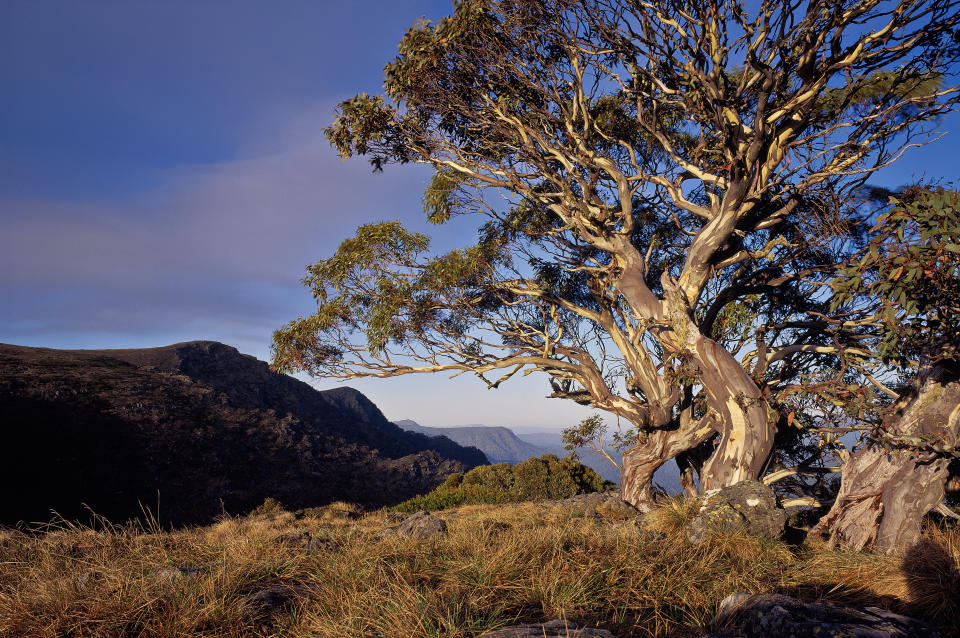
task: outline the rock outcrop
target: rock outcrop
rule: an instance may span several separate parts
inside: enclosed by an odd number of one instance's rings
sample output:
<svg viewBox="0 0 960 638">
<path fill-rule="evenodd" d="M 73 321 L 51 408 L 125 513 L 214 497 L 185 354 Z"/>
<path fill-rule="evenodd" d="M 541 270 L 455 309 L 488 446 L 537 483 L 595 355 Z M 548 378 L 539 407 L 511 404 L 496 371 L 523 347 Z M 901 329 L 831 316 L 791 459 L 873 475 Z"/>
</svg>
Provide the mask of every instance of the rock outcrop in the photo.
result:
<svg viewBox="0 0 960 638">
<path fill-rule="evenodd" d="M 721 602 L 714 624 L 715 632 L 700 638 L 794 638 L 820 636 L 841 636 L 845 638 L 941 638 L 941 634 L 928 624 L 912 618 L 874 607 L 857 610 L 826 603 L 807 603 L 791 597 L 775 594 L 747 594 L 740 593 L 730 595 Z"/>
<path fill-rule="evenodd" d="M 786 521 L 786 512 L 778 504 L 774 492 L 767 486 L 757 481 L 749 480 L 707 494 L 702 498 L 699 512 L 690 522 L 687 529 L 687 540 L 694 544 L 698 544 L 711 534 L 726 532 L 743 532 L 768 538 L 779 538 L 783 533 Z"/>
<path fill-rule="evenodd" d="M 410 516 L 398 525 L 385 529 L 381 536 L 397 536 L 422 540 L 447 533 L 447 526 L 445 521 L 424 511 L 419 511 Z"/>
</svg>

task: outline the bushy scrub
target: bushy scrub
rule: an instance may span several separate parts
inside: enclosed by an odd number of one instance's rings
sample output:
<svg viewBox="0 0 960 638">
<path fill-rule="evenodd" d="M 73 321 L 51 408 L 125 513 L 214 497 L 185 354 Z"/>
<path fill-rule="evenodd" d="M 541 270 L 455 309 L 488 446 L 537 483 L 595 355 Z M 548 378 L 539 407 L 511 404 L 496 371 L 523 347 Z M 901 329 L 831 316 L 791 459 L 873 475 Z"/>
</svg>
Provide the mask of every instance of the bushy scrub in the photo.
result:
<svg viewBox="0 0 960 638">
<path fill-rule="evenodd" d="M 502 463 L 477 467 L 464 474 L 453 474 L 441 485 L 432 492 L 415 497 L 391 508 L 396 511 L 414 512 L 421 510 L 430 511 L 472 504 L 495 504 L 565 498 L 578 494 L 609 490 L 614 488 L 613 484 L 604 480 L 592 469 L 569 457 L 561 459 L 553 455 L 544 455 L 538 458 L 534 457 L 515 465 Z"/>
</svg>

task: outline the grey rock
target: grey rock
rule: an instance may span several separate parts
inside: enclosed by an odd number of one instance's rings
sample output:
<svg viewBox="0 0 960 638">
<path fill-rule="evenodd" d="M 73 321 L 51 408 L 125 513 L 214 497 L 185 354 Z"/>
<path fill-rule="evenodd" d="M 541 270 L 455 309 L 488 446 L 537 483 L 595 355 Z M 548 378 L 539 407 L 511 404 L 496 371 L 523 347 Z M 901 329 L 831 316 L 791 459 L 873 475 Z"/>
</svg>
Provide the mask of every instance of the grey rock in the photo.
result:
<svg viewBox="0 0 960 638">
<path fill-rule="evenodd" d="M 275 538 L 275 542 L 284 547 L 305 549 L 309 552 L 315 552 L 336 547 L 336 543 L 333 539 L 313 537 L 308 530 L 297 529 L 281 534 Z"/>
<path fill-rule="evenodd" d="M 160 568 L 154 571 L 154 577 L 161 582 L 169 583 L 173 583 L 196 576 L 200 573 L 200 568 L 192 566 L 170 566 Z"/>
<path fill-rule="evenodd" d="M 587 627 L 581 627 L 561 619 L 541 624 L 529 624 L 506 627 L 484 633 L 478 638 L 617 638 L 614 634 L 605 630 Z"/>
<path fill-rule="evenodd" d="M 846 638 L 941 638 L 941 634 L 928 624 L 912 618 L 874 607 L 857 610 L 827 603 L 807 603 L 785 595 L 735 593 L 722 600 L 713 628 L 718 632 L 700 638 L 800 638 L 808 636 L 842 636 Z"/>
<path fill-rule="evenodd" d="M 697 544 L 713 533 L 740 531 L 768 538 L 779 538 L 783 533 L 786 520 L 786 512 L 778 504 L 774 492 L 767 486 L 757 481 L 749 480 L 706 494 L 702 499 L 700 510 L 688 525 L 686 533 L 689 542 Z"/>
<path fill-rule="evenodd" d="M 447 533 L 447 526 L 445 521 L 424 511 L 419 511 L 409 517 L 398 525 L 387 529 L 381 534 L 384 536 L 394 535 L 422 540 L 430 538 L 438 535 Z"/>
</svg>

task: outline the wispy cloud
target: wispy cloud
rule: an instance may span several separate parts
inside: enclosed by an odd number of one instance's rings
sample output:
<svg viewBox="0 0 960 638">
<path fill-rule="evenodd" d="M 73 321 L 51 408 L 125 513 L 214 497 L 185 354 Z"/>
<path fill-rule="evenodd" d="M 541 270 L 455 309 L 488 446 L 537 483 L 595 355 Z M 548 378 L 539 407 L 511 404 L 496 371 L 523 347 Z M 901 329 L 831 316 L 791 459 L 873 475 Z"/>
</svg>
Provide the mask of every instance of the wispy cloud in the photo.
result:
<svg viewBox="0 0 960 638">
<path fill-rule="evenodd" d="M 0 294 L 17 301 L 0 310 L 0 335 L 38 333 L 42 326 L 82 331 L 124 331 L 135 325 L 139 331 L 179 325 L 219 325 L 240 315 L 258 321 L 290 316 L 307 299 L 298 282 L 305 265 L 330 253 L 358 224 L 380 219 L 419 217 L 419 195 L 426 174 L 421 170 L 397 170 L 374 176 L 363 161 L 340 162 L 319 131 L 329 118 L 330 108 L 312 108 L 301 113 L 277 141 L 250 140 L 241 159 L 209 165 L 183 166 L 158 176 L 161 186 L 117 201 L 0 200 Z"/>
</svg>

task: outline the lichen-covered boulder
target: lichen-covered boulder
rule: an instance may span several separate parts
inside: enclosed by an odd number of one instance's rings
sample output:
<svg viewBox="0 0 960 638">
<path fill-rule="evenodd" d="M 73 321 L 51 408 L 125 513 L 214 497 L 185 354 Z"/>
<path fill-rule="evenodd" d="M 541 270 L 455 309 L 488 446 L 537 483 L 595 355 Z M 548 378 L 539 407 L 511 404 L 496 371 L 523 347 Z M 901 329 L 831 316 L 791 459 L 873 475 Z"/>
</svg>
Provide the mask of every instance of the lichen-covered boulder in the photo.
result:
<svg viewBox="0 0 960 638">
<path fill-rule="evenodd" d="M 737 593 L 726 597 L 720 604 L 717 616 L 713 624 L 715 633 L 700 638 L 795 638 L 813 636 L 855 638 L 942 638 L 940 633 L 928 624 L 912 618 L 874 607 L 858 610 L 825 603 L 807 603 L 791 597 L 777 594 L 753 594 Z"/>
<path fill-rule="evenodd" d="M 384 531 L 382 535 L 387 536 L 394 535 L 423 540 L 441 534 L 447 534 L 447 528 L 446 522 L 435 516 L 424 511 L 418 511 L 399 524 Z"/>
<path fill-rule="evenodd" d="M 686 532 L 687 539 L 694 544 L 700 543 L 708 536 L 715 533 L 740 531 L 767 538 L 778 538 L 782 535 L 786 521 L 786 512 L 779 505 L 771 488 L 756 480 L 748 480 L 708 493 L 702 498 L 700 510 L 688 525 Z"/>
<path fill-rule="evenodd" d="M 558 619 L 541 624 L 529 624 L 506 627 L 484 633 L 478 638 L 618 638 L 607 630 L 587 627 L 580 627 L 565 620 Z"/>
</svg>

